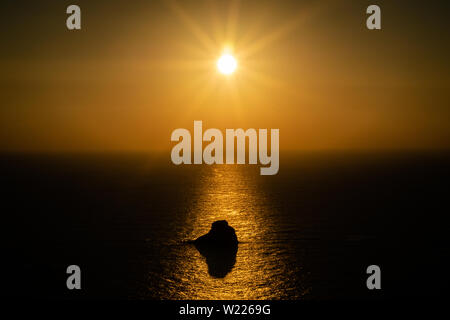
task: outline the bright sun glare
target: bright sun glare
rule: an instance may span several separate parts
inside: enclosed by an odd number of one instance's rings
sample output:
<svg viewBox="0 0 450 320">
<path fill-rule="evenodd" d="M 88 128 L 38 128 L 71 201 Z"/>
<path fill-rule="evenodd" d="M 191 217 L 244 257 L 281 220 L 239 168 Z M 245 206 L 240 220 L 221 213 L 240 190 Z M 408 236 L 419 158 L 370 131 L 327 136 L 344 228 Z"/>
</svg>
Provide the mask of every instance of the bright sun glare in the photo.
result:
<svg viewBox="0 0 450 320">
<path fill-rule="evenodd" d="M 217 63 L 217 67 L 219 71 L 223 74 L 227 75 L 232 73 L 236 70 L 237 66 L 237 62 L 235 58 L 230 54 L 224 54 L 218 59 Z"/>
</svg>

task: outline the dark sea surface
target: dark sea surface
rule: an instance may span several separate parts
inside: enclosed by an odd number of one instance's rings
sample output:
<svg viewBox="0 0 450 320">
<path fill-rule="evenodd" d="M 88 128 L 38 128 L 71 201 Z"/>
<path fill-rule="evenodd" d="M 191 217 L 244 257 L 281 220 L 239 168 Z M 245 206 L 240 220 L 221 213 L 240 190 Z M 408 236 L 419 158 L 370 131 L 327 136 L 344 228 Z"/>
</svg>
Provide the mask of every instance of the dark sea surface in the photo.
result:
<svg viewBox="0 0 450 320">
<path fill-rule="evenodd" d="M 450 202 L 450 154 L 441 152 L 339 153 L 315 152 L 311 153 L 281 153 L 279 174 L 272 176 L 260 176 L 259 165 L 172 165 L 169 154 L 4 154 L 0 156 L 2 231 L 2 295 L 26 295 L 36 297 L 88 298 L 185 299 L 333 299 L 352 298 L 371 299 L 441 295 L 449 290 L 448 269 L 448 247 Z M 226 219 L 235 230 L 240 241 L 235 259 L 225 261 L 230 271 L 223 276 L 219 265 L 202 256 L 189 241 L 209 231 L 212 221 Z M 82 273 L 82 291 L 66 290 L 66 267 L 72 264 L 80 265 Z M 366 286 L 366 268 L 371 264 L 380 265 L 382 290 L 369 291 Z"/>
</svg>

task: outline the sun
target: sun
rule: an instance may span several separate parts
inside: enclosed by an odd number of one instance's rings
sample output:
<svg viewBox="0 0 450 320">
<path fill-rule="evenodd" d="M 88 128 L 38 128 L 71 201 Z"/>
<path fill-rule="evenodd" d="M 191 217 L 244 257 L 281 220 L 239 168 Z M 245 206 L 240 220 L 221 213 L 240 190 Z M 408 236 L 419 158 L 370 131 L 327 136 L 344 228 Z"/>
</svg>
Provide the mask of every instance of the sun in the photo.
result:
<svg viewBox="0 0 450 320">
<path fill-rule="evenodd" d="M 223 74 L 227 75 L 231 74 L 236 70 L 237 66 L 237 60 L 231 54 L 225 53 L 218 59 L 217 63 L 217 67 L 219 71 Z"/>
</svg>

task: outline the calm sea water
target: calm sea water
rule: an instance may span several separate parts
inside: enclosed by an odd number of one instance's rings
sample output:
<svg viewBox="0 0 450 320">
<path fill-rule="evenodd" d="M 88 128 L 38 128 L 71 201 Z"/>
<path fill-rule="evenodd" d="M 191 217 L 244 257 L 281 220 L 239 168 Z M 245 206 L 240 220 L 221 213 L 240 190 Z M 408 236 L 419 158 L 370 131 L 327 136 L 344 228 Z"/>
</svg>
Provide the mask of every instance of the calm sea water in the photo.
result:
<svg viewBox="0 0 450 320">
<path fill-rule="evenodd" d="M 281 154 L 279 175 L 273 176 L 259 176 L 259 165 L 172 166 L 168 154 L 26 155 L 11 154 L 0 157 L 3 191 L 3 272 L 6 276 L 6 294 L 78 298 L 113 297 L 147 299 L 298 299 L 377 298 L 411 295 L 436 295 L 449 288 L 444 270 L 449 253 L 446 244 L 448 228 L 449 196 L 450 158 L 448 154 L 436 153 L 302 153 Z M 201 255 L 189 241 L 208 232 L 212 222 L 225 219 L 235 228 L 239 241 L 236 257 L 227 262 L 230 272 L 218 276 L 217 266 Z M 383 291 L 369 292 L 365 286 L 367 265 L 380 264 L 383 274 Z M 82 270 L 82 291 L 70 292 L 65 289 L 66 269 L 69 264 L 79 264 Z"/>
</svg>

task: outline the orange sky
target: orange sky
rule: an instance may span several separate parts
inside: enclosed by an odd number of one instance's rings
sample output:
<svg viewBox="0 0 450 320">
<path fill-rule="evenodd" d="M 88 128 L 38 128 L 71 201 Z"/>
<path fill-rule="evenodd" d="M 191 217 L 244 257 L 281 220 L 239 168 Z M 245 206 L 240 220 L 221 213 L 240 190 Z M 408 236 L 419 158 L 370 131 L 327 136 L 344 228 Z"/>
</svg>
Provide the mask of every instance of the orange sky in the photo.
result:
<svg viewBox="0 0 450 320">
<path fill-rule="evenodd" d="M 382 31 L 368 31 L 365 26 L 365 9 L 371 1 L 155 1 L 151 3 L 147 1 L 75 1 L 82 9 L 82 31 L 68 31 L 65 26 L 65 8 L 72 3 L 43 1 L 24 6 L 21 0 L 2 5 L 0 66 L 2 70 L 0 77 L 0 151 L 136 151 L 171 149 L 170 133 L 178 127 L 192 129 L 194 120 L 202 120 L 205 128 L 280 128 L 280 149 L 323 149 L 448 148 L 450 144 L 450 98 L 449 29 L 445 22 L 449 7 L 445 1 L 427 4 L 411 1 L 376 1 L 382 10 Z M 225 45 L 231 45 L 239 62 L 238 70 L 230 78 L 217 73 L 215 64 Z"/>
</svg>

